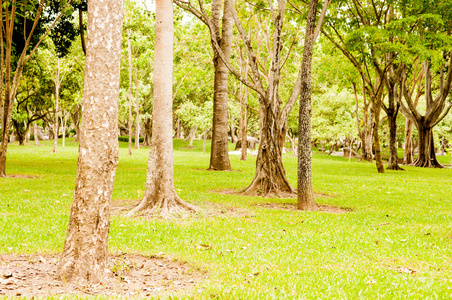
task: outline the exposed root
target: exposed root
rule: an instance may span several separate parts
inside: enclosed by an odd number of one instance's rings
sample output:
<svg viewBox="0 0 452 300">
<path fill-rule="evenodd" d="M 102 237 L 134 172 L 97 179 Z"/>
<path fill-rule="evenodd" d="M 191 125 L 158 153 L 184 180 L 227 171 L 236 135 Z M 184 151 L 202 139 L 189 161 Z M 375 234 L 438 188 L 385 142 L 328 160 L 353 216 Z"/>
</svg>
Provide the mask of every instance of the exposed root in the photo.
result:
<svg viewBox="0 0 452 300">
<path fill-rule="evenodd" d="M 402 171 L 406 170 L 404 169 L 397 164 L 393 164 L 395 165 L 387 165 L 389 166 L 385 169 L 390 170 Z"/>
<path fill-rule="evenodd" d="M 417 167 L 428 168 L 444 168 L 444 166 L 438 162 L 437 158 L 423 159 L 422 160 L 418 158 L 414 161 L 413 166 Z"/>
<path fill-rule="evenodd" d="M 171 197 L 167 197 L 158 199 L 154 199 L 153 201 L 148 201 L 145 197 L 139 205 L 129 211 L 127 214 L 128 217 L 139 216 L 153 216 L 158 215 L 165 219 L 172 219 L 186 215 L 186 214 L 200 212 L 201 208 L 185 202 L 181 199 L 174 193 Z"/>
</svg>

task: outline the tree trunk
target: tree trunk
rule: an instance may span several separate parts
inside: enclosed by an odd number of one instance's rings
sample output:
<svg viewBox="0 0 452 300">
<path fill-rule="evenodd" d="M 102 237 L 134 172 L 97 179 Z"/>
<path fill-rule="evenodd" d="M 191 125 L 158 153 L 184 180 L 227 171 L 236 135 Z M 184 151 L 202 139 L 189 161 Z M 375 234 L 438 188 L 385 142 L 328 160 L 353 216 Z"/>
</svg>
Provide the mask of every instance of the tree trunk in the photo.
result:
<svg viewBox="0 0 452 300">
<path fill-rule="evenodd" d="M 313 188 L 312 173 L 311 148 L 311 68 L 312 64 L 313 48 L 315 41 L 315 33 L 314 35 L 316 16 L 317 4 L 318 0 L 311 0 L 309 4 L 309 9 L 307 19 L 305 39 L 301 68 L 302 76 L 302 80 L 300 98 L 299 121 L 298 169 L 298 194 L 297 207 L 301 210 L 319 210 L 315 200 Z"/>
<path fill-rule="evenodd" d="M 419 122 L 417 125 L 419 142 L 418 155 L 416 159 L 413 164 L 414 166 L 419 167 L 432 168 L 430 167 L 440 168 L 444 168 L 437 160 L 435 151 L 434 147 L 433 128 L 426 126 Z"/>
<path fill-rule="evenodd" d="M 214 83 L 214 95 L 213 120 L 210 163 L 209 170 L 231 170 L 231 168 L 228 151 L 228 77 L 229 71 L 217 52 L 214 49 L 214 56 L 213 60 L 215 72 Z M 233 0 L 224 0 L 224 10 L 222 24 L 222 37 L 218 42 L 226 58 L 229 59 L 231 50 L 233 31 L 233 17 L 232 19 Z M 212 16 L 214 27 L 218 37 L 220 30 L 219 21 L 221 13 L 221 1 L 215 0 L 212 3 Z"/>
<path fill-rule="evenodd" d="M 405 136 L 404 134 L 405 139 L 404 144 L 404 153 L 403 164 L 406 165 L 411 165 L 413 162 L 413 154 L 412 135 L 413 125 L 412 121 L 407 118 L 406 117 L 405 128 Z"/>
<path fill-rule="evenodd" d="M 379 135 L 380 117 L 381 106 L 376 103 L 378 101 L 377 99 L 373 99 L 372 104 L 372 108 L 374 112 L 373 133 L 374 142 L 375 154 L 376 165 L 378 173 L 384 173 L 384 166 L 382 161 L 381 150 Z"/>
<path fill-rule="evenodd" d="M 180 113 L 178 113 L 177 121 L 176 134 L 175 138 L 178 139 L 182 138 L 181 137 L 181 126 L 180 117 Z"/>
<path fill-rule="evenodd" d="M 134 147 L 135 149 L 139 149 L 140 128 L 140 116 L 139 97 L 139 83 L 137 79 L 136 81 L 136 102 L 135 107 L 136 111 L 135 128 L 135 142 Z"/>
<path fill-rule="evenodd" d="M 58 268 L 58 276 L 64 281 L 69 281 L 84 284 L 93 284 L 106 280 L 106 276 L 110 273 L 107 265 L 108 245 L 108 236 L 110 225 L 110 204 L 118 159 L 118 111 L 123 5 L 123 0 L 107 0 L 99 1 L 89 0 L 88 5 L 88 28 L 87 55 L 86 59 L 83 102 L 83 117 L 81 129 L 79 153 L 76 182 L 67 235 L 62 256 Z"/>
<path fill-rule="evenodd" d="M 207 138 L 208 128 L 205 128 L 204 132 L 203 133 L 203 153 L 207 152 L 206 151 L 206 142 Z"/>
<path fill-rule="evenodd" d="M 36 122 L 35 120 L 33 129 L 34 131 L 34 135 L 35 145 L 37 146 L 41 146 L 40 142 L 39 144 L 38 130 L 37 125 L 37 120 Z"/>
<path fill-rule="evenodd" d="M 173 144 L 172 133 L 173 129 L 172 96 L 173 40 L 173 8 L 171 0 L 156 0 L 156 17 L 154 67 L 154 104 L 152 124 L 152 138 L 147 171 L 146 186 L 144 197 L 140 204 L 128 213 L 131 215 L 142 211 L 150 213 L 160 209 L 160 214 L 164 217 L 170 217 L 172 213 L 177 213 L 185 211 L 196 210 L 196 207 L 186 203 L 180 199 L 175 190 L 173 176 Z"/>
<path fill-rule="evenodd" d="M 397 142 L 397 114 L 393 114 L 389 115 L 388 113 L 389 134 L 390 132 L 389 143 L 390 143 L 389 148 L 389 160 L 387 168 L 389 170 L 405 170 L 399 166 L 398 163 Z"/>
<path fill-rule="evenodd" d="M 58 119 L 59 117 L 59 102 L 60 82 L 60 60 L 58 57 L 58 64 L 57 73 L 54 81 L 55 83 L 55 110 L 54 125 L 53 129 L 54 133 L 54 140 L 53 153 L 57 152 L 58 133 L 59 127 L 58 129 L 59 123 Z"/>
<path fill-rule="evenodd" d="M 76 107 L 76 110 L 73 114 L 71 111 L 70 115 L 73 122 L 76 133 L 76 137 L 75 141 L 77 141 L 79 140 L 80 132 L 80 119 L 81 109 L 81 105 L 78 104 Z"/>
<path fill-rule="evenodd" d="M 130 27 L 127 31 L 128 52 L 129 75 L 129 92 L 128 96 L 129 102 L 129 110 L 128 129 L 128 154 L 132 156 L 132 103 L 132 71 L 131 50 L 130 31 Z"/>
<path fill-rule="evenodd" d="M 191 128 L 189 136 L 189 148 L 193 148 L 193 141 L 195 137 L 197 130 L 197 128 L 199 127 L 195 126 Z"/>
<path fill-rule="evenodd" d="M 149 118 L 147 118 L 144 123 L 144 130 L 145 128 L 144 136 L 144 140 L 142 144 L 142 147 L 150 147 L 151 145 L 151 132 L 152 128 L 151 119 Z"/>
<path fill-rule="evenodd" d="M 291 186 L 286 177 L 286 173 L 282 161 L 282 149 L 280 136 L 282 132 L 283 122 L 275 117 L 272 109 L 268 109 L 266 114 L 263 115 L 263 126 L 261 129 L 261 136 L 256 163 L 256 174 L 251 184 L 244 191 L 244 195 L 275 196 L 283 197 L 296 193 L 295 189 Z"/>
</svg>

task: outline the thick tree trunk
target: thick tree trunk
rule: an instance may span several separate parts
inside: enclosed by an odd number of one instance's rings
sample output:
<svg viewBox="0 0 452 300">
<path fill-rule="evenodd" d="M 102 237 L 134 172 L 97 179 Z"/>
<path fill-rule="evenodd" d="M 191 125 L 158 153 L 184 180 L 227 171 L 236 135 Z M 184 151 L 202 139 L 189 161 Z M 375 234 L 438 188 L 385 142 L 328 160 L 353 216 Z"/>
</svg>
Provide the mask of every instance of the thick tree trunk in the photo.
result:
<svg viewBox="0 0 452 300">
<path fill-rule="evenodd" d="M 299 210 L 318 210 L 318 206 L 315 202 L 315 198 L 313 188 L 312 172 L 311 149 L 311 68 L 312 64 L 313 48 L 315 41 L 315 33 L 314 35 L 316 16 L 317 4 L 318 0 L 311 0 L 309 4 L 309 9 L 307 19 L 305 41 L 301 68 L 302 76 L 302 80 L 300 98 L 299 123 L 298 167 L 298 196 L 297 205 Z"/>
<path fill-rule="evenodd" d="M 389 170 L 405 170 L 398 165 L 397 143 L 397 114 L 393 114 L 389 115 L 388 113 L 389 134 L 390 132 L 389 145 L 389 160 L 387 168 Z"/>
<path fill-rule="evenodd" d="M 291 186 L 286 177 L 286 173 L 282 161 L 282 154 L 280 141 L 280 135 L 282 131 L 282 125 L 280 120 L 276 120 L 273 112 L 269 109 L 263 119 L 263 126 L 261 129 L 261 136 L 256 163 L 256 174 L 251 184 L 242 192 L 246 195 L 275 196 L 282 197 L 295 194 L 296 193 L 295 189 Z"/>
<path fill-rule="evenodd" d="M 405 130 L 404 153 L 403 164 L 406 165 L 411 165 L 413 162 L 413 154 L 412 135 L 413 125 L 412 121 L 407 118 L 405 124 Z"/>
<path fill-rule="evenodd" d="M 214 57 L 213 59 L 215 72 L 214 83 L 214 95 L 213 120 L 210 163 L 209 170 L 221 170 L 226 171 L 231 169 L 228 151 L 228 80 L 229 70 L 214 49 Z M 224 9 L 222 25 L 222 37 L 218 42 L 226 58 L 229 59 L 231 51 L 233 31 L 233 21 L 231 9 L 233 9 L 233 0 L 225 0 L 224 5 Z M 212 16 L 214 27 L 218 37 L 220 30 L 219 21 L 221 13 L 221 1 L 215 0 L 212 4 Z"/>
<path fill-rule="evenodd" d="M 173 128 L 172 115 L 172 79 L 173 57 L 173 9 L 171 0 L 156 0 L 156 16 L 154 70 L 154 103 L 152 125 L 152 135 L 151 148 L 149 156 L 146 183 L 146 188 L 143 200 L 139 205 L 129 212 L 129 216 L 138 212 L 151 213 L 158 210 L 163 217 L 170 217 L 172 213 L 178 213 L 192 210 L 196 210 L 196 207 L 186 203 L 180 199 L 175 190 L 173 176 L 173 143 L 172 134 Z"/>
<path fill-rule="evenodd" d="M 434 147 L 433 128 L 417 123 L 419 143 L 418 151 L 418 155 L 416 159 L 413 164 L 414 166 L 419 167 L 432 168 L 430 167 L 440 168 L 444 168 L 437 160 L 435 151 Z"/>
<path fill-rule="evenodd" d="M 91 284 L 103 281 L 110 272 L 107 265 L 108 245 L 108 236 L 110 225 L 110 205 L 116 169 L 118 162 L 118 113 L 123 4 L 123 0 L 105 0 L 101 1 L 89 0 L 88 5 L 88 34 L 84 92 L 83 101 L 83 117 L 81 129 L 79 153 L 74 198 L 71 211 L 67 235 L 62 256 L 58 268 L 58 275 L 62 280 L 77 282 L 83 284 Z"/>
</svg>

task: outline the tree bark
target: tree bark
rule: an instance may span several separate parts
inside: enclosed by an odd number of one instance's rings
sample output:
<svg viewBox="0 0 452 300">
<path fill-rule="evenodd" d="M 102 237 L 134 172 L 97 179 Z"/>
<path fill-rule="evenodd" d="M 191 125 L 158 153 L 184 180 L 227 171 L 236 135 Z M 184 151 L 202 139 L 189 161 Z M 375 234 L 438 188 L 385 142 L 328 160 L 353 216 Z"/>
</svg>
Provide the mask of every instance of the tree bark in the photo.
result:
<svg viewBox="0 0 452 300">
<path fill-rule="evenodd" d="M 312 173 L 311 148 L 311 68 L 312 64 L 313 48 L 315 41 L 315 26 L 317 6 L 318 0 L 311 0 L 309 4 L 309 9 L 307 19 L 305 39 L 302 62 L 301 68 L 302 80 L 300 96 L 299 125 L 298 168 L 298 193 L 297 207 L 301 210 L 319 210 L 315 200 L 313 188 Z"/>
<path fill-rule="evenodd" d="M 376 165 L 378 173 L 385 173 L 384 170 L 384 166 L 382 161 L 381 150 L 379 135 L 380 119 L 381 105 L 379 104 L 381 100 L 381 94 L 377 94 L 377 99 L 373 99 L 372 102 L 372 109 L 374 113 L 373 132 L 374 145 L 375 153 L 375 157 Z"/>
<path fill-rule="evenodd" d="M 41 146 L 41 145 L 39 141 L 38 133 L 37 122 L 34 122 L 34 128 L 33 126 L 34 134 L 34 138 L 36 147 L 37 146 Z"/>
<path fill-rule="evenodd" d="M 81 128 L 80 144 L 74 198 L 71 211 L 67 235 L 62 256 L 58 266 L 58 275 L 62 280 L 87 284 L 98 283 L 106 279 L 110 272 L 107 265 L 108 243 L 108 236 L 110 225 L 110 204 L 116 169 L 118 162 L 118 112 L 123 6 L 123 0 L 105 0 L 101 1 L 89 0 L 88 5 L 88 34 L 84 92 L 83 99 L 83 118 Z"/>
<path fill-rule="evenodd" d="M 127 31 L 128 55 L 129 73 L 129 90 L 128 94 L 129 104 L 129 110 L 128 129 L 128 154 L 132 156 L 132 103 L 132 70 L 131 51 L 130 30 L 129 28 Z"/>
<path fill-rule="evenodd" d="M 418 151 L 418 155 L 416 159 L 412 165 L 419 167 L 432 168 L 432 167 L 437 168 L 444 168 L 439 162 L 436 157 L 435 149 L 434 147 L 433 128 L 419 122 L 417 124 L 419 144 Z"/>
<path fill-rule="evenodd" d="M 193 141 L 195 137 L 198 127 L 196 126 L 195 126 L 191 128 L 189 136 L 189 148 L 193 148 Z"/>
<path fill-rule="evenodd" d="M 180 213 L 186 211 L 197 210 L 197 208 L 181 200 L 177 194 L 174 186 L 173 171 L 174 173 L 173 160 L 173 144 L 172 133 L 173 129 L 172 96 L 173 52 L 173 9 L 171 0 L 156 0 L 156 17 L 154 67 L 154 103 L 152 125 L 152 131 L 151 146 L 148 163 L 145 193 L 143 199 L 139 205 L 129 212 L 129 217 L 139 212 L 146 213 L 152 213 L 159 210 L 162 217 L 170 218 L 172 213 Z"/>
<path fill-rule="evenodd" d="M 215 72 L 214 83 L 214 98 L 212 135 L 211 146 L 211 153 L 209 170 L 218 170 L 227 171 L 231 169 L 228 151 L 228 79 L 229 71 L 213 46 L 214 52 L 214 56 L 213 60 Z M 226 58 L 229 60 L 231 51 L 233 31 L 233 21 L 231 9 L 233 9 L 234 0 L 224 0 L 224 9 L 222 23 L 222 33 L 221 37 L 217 42 L 220 46 Z M 216 37 L 220 37 L 220 28 L 221 0 L 212 0 L 212 23 L 215 28 L 213 30 L 217 33 Z"/>
<path fill-rule="evenodd" d="M 135 140 L 134 147 L 135 149 L 139 149 L 140 128 L 140 114 L 139 95 L 139 82 L 137 77 L 135 81 L 136 89 L 136 95 L 135 108 L 136 112 L 135 127 Z M 136 68 L 136 69 L 138 73 L 137 66 Z"/>
</svg>

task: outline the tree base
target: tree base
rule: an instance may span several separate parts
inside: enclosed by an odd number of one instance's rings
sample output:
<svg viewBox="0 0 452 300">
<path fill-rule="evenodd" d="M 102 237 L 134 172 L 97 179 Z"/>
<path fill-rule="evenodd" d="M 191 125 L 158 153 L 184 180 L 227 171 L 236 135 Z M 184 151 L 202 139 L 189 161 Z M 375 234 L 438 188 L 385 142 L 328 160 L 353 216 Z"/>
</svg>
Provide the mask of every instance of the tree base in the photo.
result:
<svg viewBox="0 0 452 300">
<path fill-rule="evenodd" d="M 182 215 L 189 213 L 202 211 L 199 207 L 187 203 L 178 197 L 175 192 L 169 197 L 160 197 L 157 199 L 150 201 L 149 202 L 147 198 L 143 199 L 141 203 L 126 214 L 130 217 L 135 216 L 158 215 L 166 219 L 170 219 Z"/>
<path fill-rule="evenodd" d="M 416 159 L 413 164 L 413 166 L 417 167 L 428 168 L 444 168 L 444 166 L 440 164 L 436 158 L 432 159 L 423 159 L 425 160 Z"/>
<path fill-rule="evenodd" d="M 402 171 L 406 170 L 404 169 L 397 164 L 393 165 L 387 165 L 389 166 L 385 169 L 390 170 Z"/>
<path fill-rule="evenodd" d="M 285 180 L 277 180 L 271 181 L 270 178 L 255 178 L 253 181 L 241 194 L 245 196 L 273 197 L 284 198 L 293 198 L 297 196 L 297 191 Z"/>
</svg>

